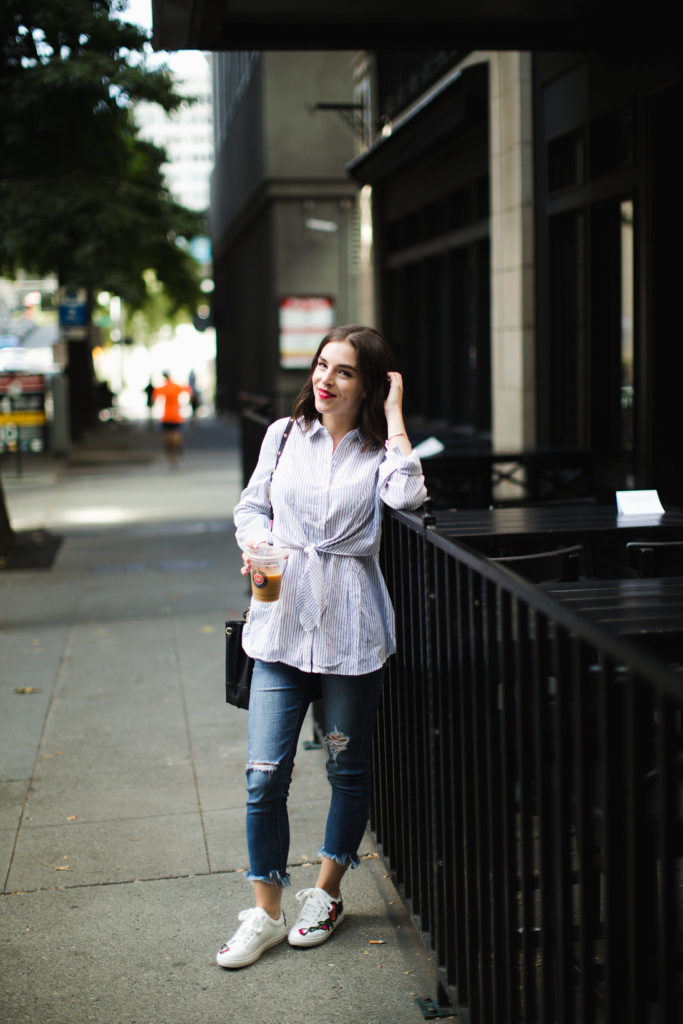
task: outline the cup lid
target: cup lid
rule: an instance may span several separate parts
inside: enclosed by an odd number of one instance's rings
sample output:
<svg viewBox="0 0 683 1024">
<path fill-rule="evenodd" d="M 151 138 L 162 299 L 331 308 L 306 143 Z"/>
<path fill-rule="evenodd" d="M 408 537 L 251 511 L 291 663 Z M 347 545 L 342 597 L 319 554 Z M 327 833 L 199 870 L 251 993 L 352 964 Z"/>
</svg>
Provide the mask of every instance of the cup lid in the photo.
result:
<svg viewBox="0 0 683 1024">
<path fill-rule="evenodd" d="M 247 553 L 252 558 L 263 560 L 274 560 L 286 558 L 288 553 L 283 549 L 278 546 L 262 542 L 254 549 L 249 549 Z"/>
</svg>

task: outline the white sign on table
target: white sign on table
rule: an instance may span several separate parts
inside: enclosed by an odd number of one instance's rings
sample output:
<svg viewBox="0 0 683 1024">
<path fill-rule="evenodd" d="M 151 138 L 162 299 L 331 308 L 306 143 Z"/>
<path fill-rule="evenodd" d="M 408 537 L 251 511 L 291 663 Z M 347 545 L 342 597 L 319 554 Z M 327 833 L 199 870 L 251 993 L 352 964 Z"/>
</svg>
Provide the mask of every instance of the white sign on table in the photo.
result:
<svg viewBox="0 0 683 1024">
<path fill-rule="evenodd" d="M 618 515 L 639 515 L 664 514 L 664 510 L 656 490 L 646 490 L 617 491 L 616 496 Z"/>
</svg>

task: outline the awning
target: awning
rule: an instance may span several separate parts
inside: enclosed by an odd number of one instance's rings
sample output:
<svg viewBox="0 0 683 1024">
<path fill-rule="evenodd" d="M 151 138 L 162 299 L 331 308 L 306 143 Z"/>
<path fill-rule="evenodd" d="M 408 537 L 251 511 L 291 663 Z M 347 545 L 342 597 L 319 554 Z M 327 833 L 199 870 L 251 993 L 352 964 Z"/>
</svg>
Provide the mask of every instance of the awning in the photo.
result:
<svg viewBox="0 0 683 1024">
<path fill-rule="evenodd" d="M 620 36 L 629 32 L 642 40 L 642 18 L 615 15 L 613 5 L 600 18 L 600 0 L 505 0 L 395 0 L 389 5 L 383 0 L 205 0 L 152 0 L 154 48 L 167 50 L 190 49 L 213 51 L 308 49 L 357 49 L 378 50 L 386 47 L 444 49 L 540 49 L 575 50 L 587 46 L 618 45 Z M 666 34 L 659 32 L 660 45 Z"/>
<path fill-rule="evenodd" d="M 346 170 L 357 182 L 373 185 L 396 172 L 399 167 L 423 155 L 428 150 L 437 148 L 444 138 L 453 139 L 486 120 L 488 108 L 488 70 L 485 63 L 470 65 L 462 71 L 456 71 L 432 89 L 423 99 L 392 125 L 390 134 L 378 138 L 374 144 L 347 165 Z"/>
</svg>

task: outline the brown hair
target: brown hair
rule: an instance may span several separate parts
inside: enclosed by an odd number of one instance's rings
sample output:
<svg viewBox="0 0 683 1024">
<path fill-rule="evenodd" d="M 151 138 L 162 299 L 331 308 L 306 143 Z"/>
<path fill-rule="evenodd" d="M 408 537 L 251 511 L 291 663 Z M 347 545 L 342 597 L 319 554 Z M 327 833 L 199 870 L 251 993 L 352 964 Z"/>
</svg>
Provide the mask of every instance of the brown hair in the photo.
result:
<svg viewBox="0 0 683 1024">
<path fill-rule="evenodd" d="M 320 418 L 316 408 L 312 382 L 312 376 L 323 348 L 330 342 L 346 341 L 354 348 L 357 358 L 357 369 L 366 395 L 362 404 L 359 424 L 363 437 L 363 450 L 380 447 L 385 443 L 387 427 L 384 406 L 388 386 L 387 375 L 394 367 L 394 357 L 387 341 L 374 328 L 353 324 L 335 327 L 323 338 L 311 363 L 311 374 L 294 403 L 292 414 L 294 419 L 302 418 L 308 429 L 315 420 Z"/>
</svg>

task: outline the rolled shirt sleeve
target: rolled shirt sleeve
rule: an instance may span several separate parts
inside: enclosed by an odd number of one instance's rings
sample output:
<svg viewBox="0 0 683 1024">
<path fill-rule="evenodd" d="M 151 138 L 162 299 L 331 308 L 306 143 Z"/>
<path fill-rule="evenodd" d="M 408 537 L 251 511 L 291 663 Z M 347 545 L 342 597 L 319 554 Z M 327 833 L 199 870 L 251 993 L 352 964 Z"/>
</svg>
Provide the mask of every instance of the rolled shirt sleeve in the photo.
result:
<svg viewBox="0 0 683 1024">
<path fill-rule="evenodd" d="M 421 463 L 418 455 L 413 451 L 407 456 L 403 455 L 398 447 L 390 445 L 379 470 L 379 491 L 382 501 L 393 509 L 415 509 L 423 503 L 427 495 Z"/>
</svg>

